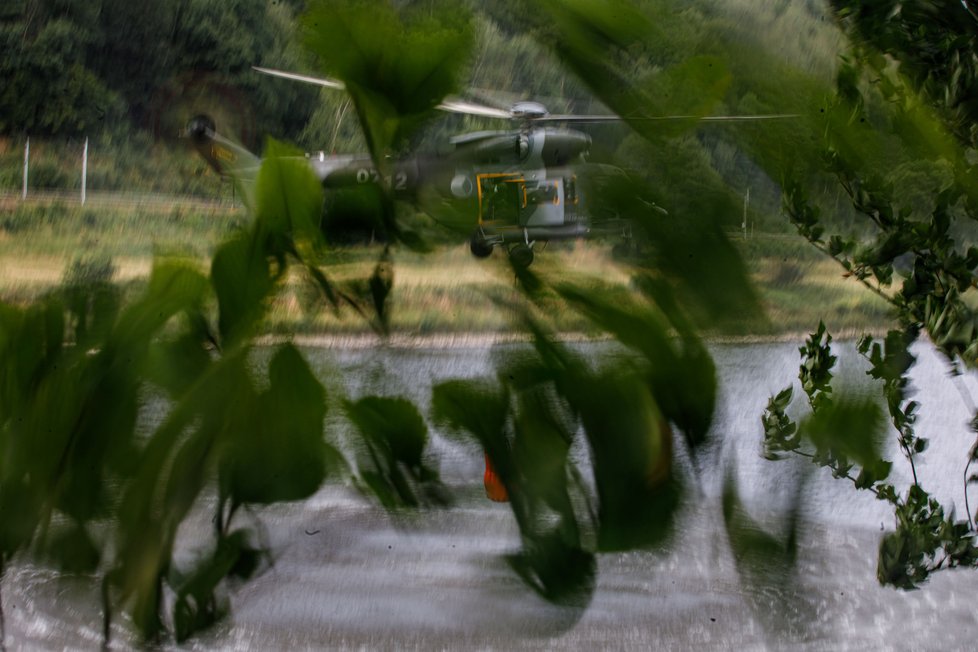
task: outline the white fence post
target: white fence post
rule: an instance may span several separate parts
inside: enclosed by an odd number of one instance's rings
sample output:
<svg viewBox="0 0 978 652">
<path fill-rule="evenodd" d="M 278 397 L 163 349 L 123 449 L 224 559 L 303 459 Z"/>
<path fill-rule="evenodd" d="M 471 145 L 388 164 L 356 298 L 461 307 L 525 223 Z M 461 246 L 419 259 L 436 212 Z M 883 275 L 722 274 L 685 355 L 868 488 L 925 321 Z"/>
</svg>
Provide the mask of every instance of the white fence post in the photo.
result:
<svg viewBox="0 0 978 652">
<path fill-rule="evenodd" d="M 29 156 L 30 150 L 29 136 L 26 141 L 24 157 L 23 178 L 22 199 L 26 201 L 28 189 Z"/>
<path fill-rule="evenodd" d="M 748 209 L 750 198 L 750 189 L 749 186 L 745 194 L 744 203 L 743 220 L 742 222 L 743 236 L 745 240 L 748 239 Z M 751 225 L 751 233 L 753 233 L 753 225 Z"/>
<path fill-rule="evenodd" d="M 89 139 L 86 137 L 83 154 L 82 180 L 81 189 L 81 204 L 84 205 L 86 201 L 87 170 Z"/>
</svg>

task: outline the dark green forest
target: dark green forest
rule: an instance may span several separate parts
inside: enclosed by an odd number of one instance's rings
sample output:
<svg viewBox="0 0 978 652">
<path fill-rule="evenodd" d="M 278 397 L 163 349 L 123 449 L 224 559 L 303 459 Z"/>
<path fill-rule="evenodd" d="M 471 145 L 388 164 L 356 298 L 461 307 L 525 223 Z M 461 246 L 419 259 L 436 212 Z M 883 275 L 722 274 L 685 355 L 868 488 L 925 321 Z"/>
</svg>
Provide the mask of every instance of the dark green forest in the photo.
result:
<svg viewBox="0 0 978 652">
<path fill-rule="evenodd" d="M 164 0 L 145 8 L 115 1 L 27 0 L 7 5 L 0 20 L 0 74 L 7 82 L 0 91 L 0 133 L 9 144 L 0 166 L 0 185 L 9 191 L 19 187 L 21 158 L 17 146 L 29 135 L 34 139 L 39 169 L 34 181 L 39 187 L 77 187 L 78 179 L 64 159 L 72 144 L 88 136 L 100 150 L 100 162 L 90 182 L 92 188 L 119 191 L 157 191 L 214 195 L 225 190 L 178 137 L 189 119 L 200 112 L 213 116 L 220 131 L 260 151 L 267 136 L 294 143 L 307 151 L 358 152 L 366 148 L 347 96 L 261 75 L 250 69 L 254 64 L 321 74 L 321 63 L 302 46 L 301 1 L 235 0 L 228 2 Z M 819 3 L 710 2 L 691 0 L 678 3 L 644 3 L 653 17 L 656 38 L 619 56 L 629 78 L 657 80 L 662 70 L 687 61 L 687 71 L 674 74 L 673 88 L 657 88 L 655 103 L 644 110 L 664 115 L 809 111 L 827 87 L 835 70 L 842 37 Z M 604 112 L 608 110 L 561 60 L 546 11 L 531 2 L 431 1 L 402 3 L 416 13 L 451 15 L 472 34 L 455 91 L 504 103 L 527 98 L 544 101 L 552 111 Z M 781 230 L 779 182 L 757 166 L 739 141 L 758 130 L 747 126 L 704 127 L 694 132 L 685 125 L 660 128 L 656 147 L 625 127 L 594 128 L 594 160 L 628 165 L 662 181 L 662 206 L 686 205 L 694 197 L 725 204 L 730 226 L 737 222 L 742 195 L 750 188 L 754 215 L 767 229 Z M 442 116 L 400 148 L 432 148 L 457 133 L 501 126 L 480 119 Z M 708 70 L 715 53 L 728 69 L 701 81 L 715 85 L 707 97 L 698 89 L 682 89 L 678 75 Z M 808 97 L 764 84 L 774 75 L 790 75 Z"/>
<path fill-rule="evenodd" d="M 295 62 L 294 29 L 295 3 L 252 0 L 213 3 L 200 1 L 162 1 L 144 5 L 122 2 L 31 1 L 6 3 L 2 25 L 3 76 L 6 82 L 0 102 L 0 131 L 6 134 L 30 134 L 38 136 L 125 135 L 135 129 L 147 130 L 160 137 L 161 121 L 174 103 L 184 102 L 190 94 L 204 90 L 230 103 L 245 102 L 244 110 L 255 111 L 254 121 L 264 131 L 293 136 L 302 128 L 312 109 L 312 99 L 307 89 L 297 89 L 291 97 L 260 86 L 249 68 L 259 60 L 282 66 Z"/>
<path fill-rule="evenodd" d="M 0 133 L 7 135 L 68 136 L 96 135 L 104 131 L 159 130 L 161 120 L 176 107 L 193 100 L 222 101 L 248 115 L 247 136 L 253 139 L 266 135 L 292 140 L 325 135 L 311 132 L 310 119 L 323 111 L 315 93 L 300 85 L 280 84 L 254 74 L 251 65 L 307 70 L 315 64 L 302 54 L 296 17 L 303 7 L 303 1 L 231 0 L 216 3 L 193 0 L 163 0 L 142 8 L 118 1 L 23 0 L 5 3 L 2 17 L 2 73 L 7 82 L 0 97 Z M 777 54 L 778 63 L 793 63 L 826 79 L 831 74 L 840 36 L 825 23 L 825 10 L 816 3 L 785 3 L 779 9 L 768 3 L 727 4 L 681 2 L 659 17 L 662 40 L 634 58 L 635 74 L 643 74 L 703 52 L 699 45 L 721 34 L 730 39 L 749 36 L 757 42 L 743 47 L 762 46 Z M 463 83 L 479 89 L 558 101 L 555 110 L 589 101 L 592 97 L 541 44 L 549 42 L 547 17 L 530 2 L 479 2 L 407 2 L 421 11 L 437 11 L 444 7 L 473 21 L 476 39 Z M 805 35 L 802 39 L 783 37 L 787 33 Z M 679 103 L 661 108 L 683 109 Z"/>
</svg>

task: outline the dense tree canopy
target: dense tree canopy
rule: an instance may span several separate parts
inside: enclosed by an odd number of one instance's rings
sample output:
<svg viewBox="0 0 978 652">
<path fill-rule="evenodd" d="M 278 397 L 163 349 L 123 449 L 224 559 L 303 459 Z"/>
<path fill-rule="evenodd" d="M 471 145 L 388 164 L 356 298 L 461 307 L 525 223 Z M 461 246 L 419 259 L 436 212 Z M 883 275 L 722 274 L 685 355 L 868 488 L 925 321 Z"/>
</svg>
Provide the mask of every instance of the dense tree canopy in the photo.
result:
<svg viewBox="0 0 978 652">
<path fill-rule="evenodd" d="M 241 96 L 237 110 L 253 112 L 262 130 L 295 133 L 308 118 L 313 94 L 302 87 L 274 93 L 257 88 L 250 67 L 258 63 L 281 65 L 295 63 L 294 6 L 284 3 L 268 3 L 261 0 L 235 0 L 217 3 L 200 0 L 163 0 L 146 4 L 109 0 L 30 0 L 0 16 L 0 73 L 6 81 L 0 95 L 0 133 L 28 133 L 36 135 L 77 135 L 132 125 L 152 129 L 159 112 L 169 109 L 160 100 L 173 101 L 174 96 L 236 88 Z"/>
</svg>

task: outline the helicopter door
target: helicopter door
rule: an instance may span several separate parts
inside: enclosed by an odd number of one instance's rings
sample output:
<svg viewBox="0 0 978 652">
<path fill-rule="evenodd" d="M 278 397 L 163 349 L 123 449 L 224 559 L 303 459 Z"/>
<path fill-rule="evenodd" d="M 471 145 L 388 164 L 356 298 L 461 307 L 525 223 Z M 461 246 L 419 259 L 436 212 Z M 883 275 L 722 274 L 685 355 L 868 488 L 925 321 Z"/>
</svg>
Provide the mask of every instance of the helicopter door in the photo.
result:
<svg viewBox="0 0 978 652">
<path fill-rule="evenodd" d="M 574 224 L 584 221 L 584 214 L 581 205 L 581 198 L 578 188 L 576 175 L 562 178 L 564 191 L 564 220 L 565 224 Z"/>
<path fill-rule="evenodd" d="M 477 180 L 479 207 L 479 223 L 492 222 L 524 226 L 523 217 L 527 204 L 525 180 L 522 175 L 515 173 L 478 174 Z"/>
<path fill-rule="evenodd" d="M 525 213 L 525 221 L 520 225 L 527 226 L 558 226 L 564 224 L 564 189 L 562 179 L 558 178 L 526 183 L 525 192 L 526 202 Z"/>
</svg>

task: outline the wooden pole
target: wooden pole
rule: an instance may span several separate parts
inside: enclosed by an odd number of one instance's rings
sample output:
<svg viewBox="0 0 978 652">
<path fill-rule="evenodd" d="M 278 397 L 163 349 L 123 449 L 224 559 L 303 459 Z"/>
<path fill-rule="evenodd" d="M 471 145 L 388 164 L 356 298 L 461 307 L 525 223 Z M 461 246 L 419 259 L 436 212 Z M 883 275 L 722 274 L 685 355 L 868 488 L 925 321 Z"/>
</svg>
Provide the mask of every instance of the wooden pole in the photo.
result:
<svg viewBox="0 0 978 652">
<path fill-rule="evenodd" d="M 28 136 L 25 146 L 23 173 L 23 180 L 22 199 L 26 201 L 28 189 L 29 159 L 30 149 L 29 142 L 29 138 Z"/>
<path fill-rule="evenodd" d="M 84 205 L 86 201 L 87 169 L 88 155 L 88 149 L 89 141 L 86 136 L 83 153 L 82 181 L 81 188 L 81 204 Z"/>
<path fill-rule="evenodd" d="M 744 206 L 743 218 L 742 227 L 745 241 L 748 237 L 747 223 L 748 209 L 750 194 L 750 188 L 748 188 L 746 194 L 745 193 Z"/>
</svg>

